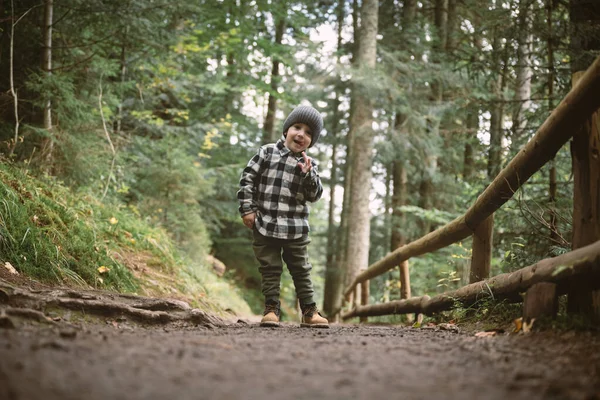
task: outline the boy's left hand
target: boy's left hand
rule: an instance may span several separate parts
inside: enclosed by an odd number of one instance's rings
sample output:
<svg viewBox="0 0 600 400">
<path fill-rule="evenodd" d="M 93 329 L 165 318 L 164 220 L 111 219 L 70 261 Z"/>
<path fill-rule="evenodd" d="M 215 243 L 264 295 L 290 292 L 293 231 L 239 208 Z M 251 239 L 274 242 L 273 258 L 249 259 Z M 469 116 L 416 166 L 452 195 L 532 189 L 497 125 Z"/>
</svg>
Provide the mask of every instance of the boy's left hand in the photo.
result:
<svg viewBox="0 0 600 400">
<path fill-rule="evenodd" d="M 300 162 L 298 162 L 298 165 L 301 169 L 302 173 L 308 173 L 312 168 L 311 159 L 307 156 L 305 152 L 300 153 L 302 154 L 304 161 L 304 163 Z"/>
</svg>

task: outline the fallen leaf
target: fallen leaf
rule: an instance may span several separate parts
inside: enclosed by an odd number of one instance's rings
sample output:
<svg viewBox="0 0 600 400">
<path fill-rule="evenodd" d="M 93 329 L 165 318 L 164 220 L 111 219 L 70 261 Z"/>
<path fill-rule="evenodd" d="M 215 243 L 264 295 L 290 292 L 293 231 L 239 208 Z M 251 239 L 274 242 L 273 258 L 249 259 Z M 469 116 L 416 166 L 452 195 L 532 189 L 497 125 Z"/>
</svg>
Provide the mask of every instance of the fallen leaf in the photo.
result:
<svg viewBox="0 0 600 400">
<path fill-rule="evenodd" d="M 528 324 L 525 320 L 522 325 L 522 330 L 524 334 L 530 333 L 532 329 L 533 325 L 535 321 L 535 318 L 532 318 L 530 322 Z"/>
<path fill-rule="evenodd" d="M 523 322 L 522 316 L 521 318 L 516 319 L 513 321 L 515 325 L 515 329 L 514 329 L 513 333 L 517 333 L 521 331 L 522 330 Z"/>
<path fill-rule="evenodd" d="M 19 275 L 18 271 L 8 262 L 5 262 L 4 267 L 12 274 Z"/>
<path fill-rule="evenodd" d="M 103 274 L 108 272 L 111 270 L 107 267 L 105 266 L 101 266 L 97 269 L 100 274 Z"/>
</svg>

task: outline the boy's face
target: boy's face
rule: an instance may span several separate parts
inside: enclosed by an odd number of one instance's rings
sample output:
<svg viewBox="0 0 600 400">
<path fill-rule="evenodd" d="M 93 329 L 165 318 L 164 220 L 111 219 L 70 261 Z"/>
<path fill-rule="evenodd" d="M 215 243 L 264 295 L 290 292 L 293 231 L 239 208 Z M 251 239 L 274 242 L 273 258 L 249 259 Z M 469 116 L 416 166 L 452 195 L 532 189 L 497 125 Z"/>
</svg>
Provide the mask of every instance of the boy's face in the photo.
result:
<svg viewBox="0 0 600 400">
<path fill-rule="evenodd" d="M 301 123 L 296 123 L 289 127 L 285 136 L 285 146 L 290 150 L 295 153 L 299 153 L 306 150 L 310 146 L 312 139 L 312 133 L 308 125 Z"/>
</svg>

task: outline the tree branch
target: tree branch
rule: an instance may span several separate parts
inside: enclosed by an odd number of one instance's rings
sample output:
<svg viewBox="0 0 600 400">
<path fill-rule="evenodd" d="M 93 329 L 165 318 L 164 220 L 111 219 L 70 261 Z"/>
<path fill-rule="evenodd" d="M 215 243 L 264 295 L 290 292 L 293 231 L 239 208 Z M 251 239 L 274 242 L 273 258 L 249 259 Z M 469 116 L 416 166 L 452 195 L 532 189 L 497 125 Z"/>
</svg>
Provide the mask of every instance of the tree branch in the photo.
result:
<svg viewBox="0 0 600 400">
<path fill-rule="evenodd" d="M 15 123 L 13 143 L 12 144 L 9 153 L 9 158 L 13 155 L 17 145 L 19 138 L 19 126 L 20 124 L 18 110 L 18 96 L 15 89 L 14 84 L 14 31 L 15 27 L 20 21 L 24 17 L 35 7 L 31 8 L 25 12 L 14 22 L 14 0 L 11 0 L 11 21 L 13 21 L 11 24 L 10 43 L 10 91 L 13 97 L 14 101 L 14 109 Z"/>
<path fill-rule="evenodd" d="M 54 72 L 66 69 L 68 70 L 69 69 L 77 66 L 86 62 L 90 60 L 96 55 L 99 53 L 95 52 L 90 55 L 90 56 L 85 58 L 72 64 L 54 68 L 51 69 L 50 72 Z"/>
<path fill-rule="evenodd" d="M 102 200 L 104 199 L 107 193 L 111 177 L 112 177 L 116 158 L 116 151 L 111 139 L 106 125 L 106 121 L 104 116 L 102 104 L 102 96 L 103 94 L 101 81 L 102 77 L 101 76 L 99 84 L 99 92 L 98 101 L 100 114 L 102 121 L 103 129 L 112 152 L 113 156 L 109 173 L 107 179 L 106 185 L 101 199 Z"/>
</svg>

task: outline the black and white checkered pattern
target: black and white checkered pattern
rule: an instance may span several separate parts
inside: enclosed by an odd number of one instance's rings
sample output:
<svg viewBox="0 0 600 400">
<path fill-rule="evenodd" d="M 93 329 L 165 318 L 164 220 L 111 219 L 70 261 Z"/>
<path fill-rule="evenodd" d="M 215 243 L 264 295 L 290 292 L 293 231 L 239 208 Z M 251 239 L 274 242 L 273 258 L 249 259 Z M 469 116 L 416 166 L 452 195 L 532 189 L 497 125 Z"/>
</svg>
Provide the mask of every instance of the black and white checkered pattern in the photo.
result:
<svg viewBox="0 0 600 400">
<path fill-rule="evenodd" d="M 243 170 L 240 181 L 240 189 L 237 194 L 240 204 L 239 211 L 242 216 L 253 212 L 257 213 L 255 222 L 257 230 L 264 236 L 282 239 L 297 239 L 309 233 L 308 217 L 309 211 L 306 201 L 315 202 L 322 196 L 323 188 L 318 173 L 316 162 L 311 159 L 312 169 L 308 173 L 303 174 L 297 162 L 304 162 L 302 156 L 291 152 L 281 139 L 276 143 L 262 146 L 257 153 Z"/>
</svg>

